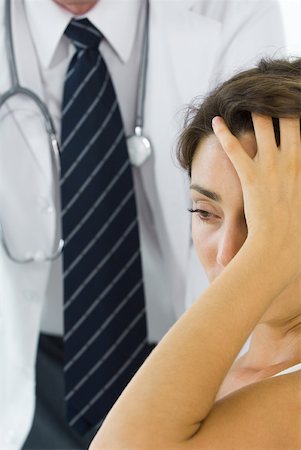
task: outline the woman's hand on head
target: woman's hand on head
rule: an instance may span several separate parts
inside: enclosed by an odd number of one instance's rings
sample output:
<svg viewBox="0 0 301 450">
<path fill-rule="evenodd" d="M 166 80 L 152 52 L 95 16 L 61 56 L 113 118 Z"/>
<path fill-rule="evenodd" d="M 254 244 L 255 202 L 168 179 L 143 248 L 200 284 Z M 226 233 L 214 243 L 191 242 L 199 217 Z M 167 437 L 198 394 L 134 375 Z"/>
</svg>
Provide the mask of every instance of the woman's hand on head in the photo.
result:
<svg viewBox="0 0 301 450">
<path fill-rule="evenodd" d="M 264 259 L 267 263 L 280 265 L 279 269 L 282 271 L 288 282 L 301 272 L 301 161 L 300 122 L 299 118 L 286 118 L 280 119 L 280 148 L 276 143 L 272 121 L 270 117 L 252 114 L 257 146 L 257 152 L 254 158 L 250 157 L 235 136 L 230 132 L 222 118 L 218 117 L 214 118 L 212 123 L 215 134 L 225 152 L 231 161 L 239 177 L 243 193 L 245 214 L 248 230 L 248 236 L 244 246 L 250 244 L 259 250 L 258 258 Z"/>
</svg>

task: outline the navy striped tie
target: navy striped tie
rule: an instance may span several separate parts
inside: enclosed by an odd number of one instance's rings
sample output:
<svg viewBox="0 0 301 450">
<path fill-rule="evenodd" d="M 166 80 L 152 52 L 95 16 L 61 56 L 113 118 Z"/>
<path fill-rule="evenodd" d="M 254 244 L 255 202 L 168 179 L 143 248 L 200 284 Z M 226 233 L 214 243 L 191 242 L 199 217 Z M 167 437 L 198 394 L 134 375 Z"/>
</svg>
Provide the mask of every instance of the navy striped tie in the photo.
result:
<svg viewBox="0 0 301 450">
<path fill-rule="evenodd" d="M 98 49 L 102 35 L 86 18 L 77 21 L 73 19 L 64 33 L 75 44 L 76 52 L 70 63 L 65 80 L 62 113 L 61 163 L 62 167 L 61 186 L 63 235 L 65 240 L 64 260 L 65 384 L 65 397 L 68 423 L 82 435 L 100 423 L 149 352 L 147 341 L 145 308 L 136 209 L 131 168 L 128 156 L 124 131 L 117 100 L 107 67 Z"/>
</svg>

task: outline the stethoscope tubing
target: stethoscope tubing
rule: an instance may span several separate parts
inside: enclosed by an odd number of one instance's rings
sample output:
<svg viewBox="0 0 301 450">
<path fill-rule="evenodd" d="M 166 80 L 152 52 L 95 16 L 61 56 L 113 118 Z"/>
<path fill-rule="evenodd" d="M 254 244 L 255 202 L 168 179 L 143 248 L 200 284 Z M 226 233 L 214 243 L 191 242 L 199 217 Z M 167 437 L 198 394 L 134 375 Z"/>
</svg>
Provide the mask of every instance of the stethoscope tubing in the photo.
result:
<svg viewBox="0 0 301 450">
<path fill-rule="evenodd" d="M 149 27 L 149 0 L 147 0 L 146 3 L 145 24 L 144 31 L 144 37 L 142 45 L 142 50 L 141 55 L 142 55 L 140 68 L 138 88 L 137 93 L 136 115 L 135 126 L 135 133 L 141 137 L 144 124 L 144 108 L 145 100 L 146 84 L 148 63 Z"/>
<path fill-rule="evenodd" d="M 5 23 L 6 33 L 5 38 L 9 70 L 10 72 L 11 84 L 11 88 L 0 97 L 0 109 L 6 101 L 10 98 L 17 95 L 21 95 L 29 97 L 37 105 L 41 112 L 44 119 L 46 131 L 49 137 L 49 140 L 54 152 L 55 159 L 55 163 L 57 167 L 58 174 L 60 177 L 60 161 L 58 141 L 56 137 L 56 133 L 54 124 L 48 109 L 45 103 L 32 91 L 20 85 L 16 63 L 15 53 L 13 44 L 12 23 L 11 0 L 5 0 Z"/>
<path fill-rule="evenodd" d="M 10 73 L 12 88 L 12 90 L 18 86 L 19 86 L 18 71 L 17 73 L 16 61 L 13 42 L 12 34 L 12 21 L 11 4 L 11 0 L 5 0 L 5 24 L 6 46 L 8 62 L 8 65 Z"/>
<path fill-rule="evenodd" d="M 0 96 L 0 108 L 11 98 L 18 95 L 24 96 L 31 99 L 39 109 L 43 117 L 46 130 L 49 140 L 49 144 L 52 150 L 51 153 L 56 168 L 57 176 L 60 177 L 60 160 L 58 140 L 57 139 L 54 124 L 46 104 L 32 91 L 20 85 L 17 68 L 13 42 L 12 27 L 11 0 L 5 0 L 5 37 L 7 56 L 11 82 L 11 88 Z M 52 261 L 58 258 L 62 252 L 64 245 L 64 241 L 60 239 L 56 250 L 53 254 L 46 255 L 41 252 L 37 252 L 35 255 L 22 258 L 15 257 L 10 251 L 6 241 L 2 224 L 0 222 L 0 239 L 5 252 L 9 259 L 16 263 L 23 264 L 38 261 Z"/>
<path fill-rule="evenodd" d="M 13 39 L 12 23 L 11 0 L 5 0 L 5 37 L 7 57 L 11 83 L 11 88 L 0 96 L 0 108 L 11 98 L 18 95 L 25 96 L 31 99 L 39 109 L 44 119 L 45 127 L 49 140 L 52 158 L 56 169 L 58 180 L 60 177 L 60 154 L 58 141 L 54 124 L 47 106 L 33 91 L 20 85 L 16 62 Z M 151 148 L 149 140 L 143 136 L 144 114 L 144 109 L 146 85 L 148 58 L 149 13 L 149 0 L 146 0 L 145 27 L 142 45 L 141 60 L 138 83 L 136 110 L 136 116 L 134 134 L 128 138 L 134 137 L 137 138 L 147 151 L 148 156 L 150 154 Z M 51 261 L 59 257 L 63 250 L 64 244 L 63 239 L 60 239 L 56 251 L 50 255 L 46 255 L 41 252 L 36 252 L 35 256 L 29 256 L 22 259 L 14 257 L 10 251 L 6 242 L 3 227 L 0 222 L 0 240 L 7 255 L 12 261 L 22 264 L 39 261 Z"/>
</svg>

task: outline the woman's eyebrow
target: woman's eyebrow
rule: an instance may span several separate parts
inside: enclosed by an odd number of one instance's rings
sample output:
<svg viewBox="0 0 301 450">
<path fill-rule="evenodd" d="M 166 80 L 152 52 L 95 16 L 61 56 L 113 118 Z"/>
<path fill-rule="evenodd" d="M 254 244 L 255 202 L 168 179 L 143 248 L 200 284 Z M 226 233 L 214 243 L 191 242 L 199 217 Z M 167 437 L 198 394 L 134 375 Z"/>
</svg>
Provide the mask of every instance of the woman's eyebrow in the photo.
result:
<svg viewBox="0 0 301 450">
<path fill-rule="evenodd" d="M 193 183 L 190 187 L 190 189 L 195 190 L 200 193 L 215 201 L 220 202 L 221 202 L 221 196 L 218 194 L 212 191 L 210 191 L 198 185 L 194 184 Z"/>
</svg>

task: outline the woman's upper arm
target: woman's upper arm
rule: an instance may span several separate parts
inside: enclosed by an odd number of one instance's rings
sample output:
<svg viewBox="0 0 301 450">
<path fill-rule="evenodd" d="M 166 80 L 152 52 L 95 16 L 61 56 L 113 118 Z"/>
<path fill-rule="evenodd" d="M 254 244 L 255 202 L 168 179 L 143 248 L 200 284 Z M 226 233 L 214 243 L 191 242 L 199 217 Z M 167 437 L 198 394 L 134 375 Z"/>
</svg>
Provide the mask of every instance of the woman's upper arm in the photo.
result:
<svg viewBox="0 0 301 450">
<path fill-rule="evenodd" d="M 208 417 L 202 423 L 199 430 L 194 437 L 184 443 L 179 449 L 237 450 L 235 449 L 254 450 L 285 449 L 294 450 L 301 449 L 301 370 L 290 374 L 268 379 L 241 389 L 222 399 L 216 403 Z"/>
<path fill-rule="evenodd" d="M 158 435 L 146 440 L 141 433 L 137 441 L 137 434 L 128 436 L 125 440 L 116 439 L 112 436 L 104 440 L 97 435 L 90 446 L 90 450 L 115 450 L 119 449 L 146 450 L 193 450 L 301 450 L 301 370 L 290 374 L 268 379 L 243 388 L 218 401 L 207 418 L 203 421 L 197 433 L 189 440 L 179 443 L 162 441 Z"/>
</svg>

